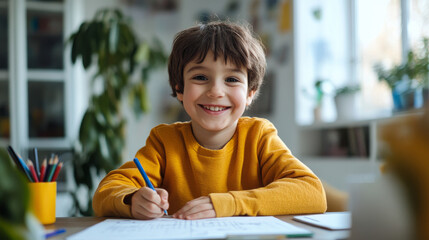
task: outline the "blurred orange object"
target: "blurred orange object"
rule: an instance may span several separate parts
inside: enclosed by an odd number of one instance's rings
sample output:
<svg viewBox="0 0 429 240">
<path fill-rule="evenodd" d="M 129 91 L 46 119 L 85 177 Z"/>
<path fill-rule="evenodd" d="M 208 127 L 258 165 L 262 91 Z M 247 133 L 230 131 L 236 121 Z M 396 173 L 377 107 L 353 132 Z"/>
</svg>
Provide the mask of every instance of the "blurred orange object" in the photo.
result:
<svg viewBox="0 0 429 240">
<path fill-rule="evenodd" d="M 386 147 L 383 156 L 386 161 L 386 171 L 392 171 L 404 184 L 407 193 L 411 211 L 415 220 L 415 231 L 417 239 L 429 239 L 429 229 L 427 225 L 429 222 L 429 132 L 429 105 L 426 105 L 425 113 L 421 114 L 412 115 L 396 119 L 382 127 L 380 130 L 380 137 Z"/>
</svg>

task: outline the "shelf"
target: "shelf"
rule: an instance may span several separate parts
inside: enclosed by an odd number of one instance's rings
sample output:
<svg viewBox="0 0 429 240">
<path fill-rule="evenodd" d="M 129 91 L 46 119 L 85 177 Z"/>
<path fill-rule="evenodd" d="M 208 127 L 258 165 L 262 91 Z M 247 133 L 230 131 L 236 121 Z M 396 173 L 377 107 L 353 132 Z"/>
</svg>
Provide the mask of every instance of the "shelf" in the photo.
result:
<svg viewBox="0 0 429 240">
<path fill-rule="evenodd" d="M 300 134 L 300 145 L 306 147 L 301 150 L 301 156 L 307 156 L 337 158 L 369 158 L 372 154 L 374 150 L 371 147 L 371 127 L 368 125 L 361 125 L 357 126 L 353 125 L 351 126 L 332 127 L 326 128 L 327 127 L 307 129 L 301 129 Z"/>
<path fill-rule="evenodd" d="M 72 145 L 71 146 L 71 142 L 67 139 L 63 138 L 54 138 L 52 137 L 48 139 L 44 138 L 33 138 L 29 139 L 28 144 L 28 148 L 33 148 L 35 147 L 43 149 L 70 149 Z"/>
<path fill-rule="evenodd" d="M 5 80 L 9 79 L 8 78 L 8 74 L 9 76 L 8 71 L 4 70 L 0 70 L 0 81 Z"/>
<path fill-rule="evenodd" d="M 46 70 L 38 69 L 34 69 L 32 70 L 28 70 L 28 72 L 27 76 L 29 80 L 30 81 L 34 80 L 46 82 L 60 82 L 64 81 L 64 76 L 65 74 L 63 70 Z"/>
<path fill-rule="evenodd" d="M 5 147 L 9 145 L 10 145 L 10 140 L 9 139 L 1 138 L 0 139 L 0 145 L 1 147 Z"/>
<path fill-rule="evenodd" d="M 6 11 L 0 8 L 0 40 L 1 46 L 0 55 L 9 57 L 0 58 L 0 109 L 1 131 L 10 121 L 9 133 L 10 139 L 6 138 L 6 134 L 0 135 L 0 144 L 9 144 L 23 152 L 23 157 L 27 157 L 27 151 L 35 147 L 48 150 L 56 150 L 73 149 L 70 133 L 75 132 L 71 129 L 75 122 L 73 100 L 75 96 L 74 92 L 76 85 L 68 85 L 73 79 L 74 71 L 69 61 L 65 56 L 64 42 L 66 35 L 77 17 L 73 12 L 77 10 L 74 0 L 48 1 L 24 0 L 20 1 L 8 0 Z M 9 37 L 4 38 L 6 32 L 10 32 Z"/>
<path fill-rule="evenodd" d="M 27 1 L 27 9 L 30 10 L 34 10 L 46 12 L 55 12 L 62 13 L 64 9 L 64 3 L 60 2 L 47 2 L 31 1 Z"/>
<path fill-rule="evenodd" d="M 352 162 L 371 163 L 376 163 L 380 164 L 382 162 L 380 154 L 383 150 L 383 145 L 379 137 L 379 129 L 389 122 L 395 120 L 406 117 L 416 115 L 420 115 L 424 113 L 424 109 L 420 108 L 407 111 L 395 112 L 388 114 L 380 114 L 371 118 L 356 120 L 341 121 L 326 123 L 318 123 L 299 127 L 299 144 L 302 146 L 296 154 L 301 159 L 309 160 L 315 162 L 348 163 Z"/>
<path fill-rule="evenodd" d="M 367 162 L 371 160 L 370 158 L 360 157 L 334 157 L 320 156 L 316 156 L 312 155 L 314 156 L 301 156 L 300 159 L 302 161 L 309 162 L 313 162 L 317 161 L 318 162 L 320 161 L 327 162 Z"/>
<path fill-rule="evenodd" d="M 359 119 L 340 120 L 332 122 L 318 122 L 311 124 L 298 125 L 301 130 L 323 129 L 334 128 L 360 126 L 366 126 L 372 123 L 378 123 L 384 121 L 393 119 L 399 117 L 403 117 L 416 114 L 423 114 L 424 110 L 422 107 L 418 109 L 413 109 L 405 111 L 393 112 L 395 111 L 389 111 L 381 112 L 377 114 L 373 114 L 364 116 Z"/>
</svg>

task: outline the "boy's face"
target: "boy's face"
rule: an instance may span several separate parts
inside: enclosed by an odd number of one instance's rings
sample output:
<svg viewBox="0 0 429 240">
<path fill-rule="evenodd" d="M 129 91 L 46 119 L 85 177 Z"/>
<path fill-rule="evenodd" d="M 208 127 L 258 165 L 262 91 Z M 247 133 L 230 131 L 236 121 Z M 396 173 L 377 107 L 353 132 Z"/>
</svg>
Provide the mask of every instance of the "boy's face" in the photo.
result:
<svg viewBox="0 0 429 240">
<path fill-rule="evenodd" d="M 215 62 L 213 53 L 209 52 L 202 63 L 197 63 L 193 61 L 187 64 L 184 69 L 184 89 L 183 93 L 177 93 L 178 100 L 183 102 L 184 108 L 192 120 L 193 127 L 197 129 L 203 129 L 207 131 L 217 131 L 228 130 L 235 131 L 236 125 L 246 108 L 251 102 L 254 96 L 254 91 L 248 91 L 247 69 L 243 67 L 239 68 L 230 61 L 226 65 L 223 56 L 219 56 Z"/>
</svg>

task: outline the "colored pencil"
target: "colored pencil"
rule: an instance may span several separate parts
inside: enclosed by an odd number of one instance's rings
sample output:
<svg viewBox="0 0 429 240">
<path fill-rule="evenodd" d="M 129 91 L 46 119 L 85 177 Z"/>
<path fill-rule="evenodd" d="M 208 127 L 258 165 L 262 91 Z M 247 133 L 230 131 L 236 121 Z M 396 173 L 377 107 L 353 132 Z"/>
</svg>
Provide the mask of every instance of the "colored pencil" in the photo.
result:
<svg viewBox="0 0 429 240">
<path fill-rule="evenodd" d="M 40 177 L 40 171 L 39 167 L 38 154 L 37 148 L 34 148 L 34 155 L 35 169 L 38 176 Z"/>
<path fill-rule="evenodd" d="M 47 182 L 49 176 L 53 163 L 53 158 L 51 157 L 48 162 L 47 166 L 46 167 L 44 179 L 44 182 Z"/>
<path fill-rule="evenodd" d="M 55 172 L 53 176 L 51 181 L 53 182 L 56 181 L 56 180 L 63 165 L 63 162 L 60 162 L 57 166 L 55 170 Z"/>
<path fill-rule="evenodd" d="M 9 154 L 15 163 L 15 164 L 19 170 L 20 170 L 24 173 L 26 174 L 26 172 L 24 168 L 20 162 L 18 157 L 16 153 L 11 146 L 7 146 L 9 147 L 7 149 Z"/>
<path fill-rule="evenodd" d="M 39 182 L 34 166 L 32 162 L 30 161 L 32 160 L 28 160 L 27 163 L 29 169 L 32 177 L 33 177 L 34 182 Z"/>
<path fill-rule="evenodd" d="M 43 161 L 41 168 L 40 179 L 41 182 L 45 181 L 44 180 L 45 175 L 46 171 L 47 164 L 47 160 L 46 157 Z"/>
<path fill-rule="evenodd" d="M 48 238 L 53 237 L 62 233 L 66 232 L 66 229 L 62 228 L 61 229 L 57 229 L 52 231 L 45 234 L 45 238 Z"/>
<path fill-rule="evenodd" d="M 28 177 L 31 182 L 34 182 L 34 180 L 31 176 L 31 173 L 28 167 L 20 155 L 19 154 L 17 155 L 20 163 L 23 167 L 25 172 L 26 173 Z"/>
<path fill-rule="evenodd" d="M 46 181 L 47 182 L 51 182 L 53 176 L 55 171 L 58 164 L 58 156 L 55 156 L 55 160 L 54 158 L 53 163 L 50 169 L 49 175 L 47 175 L 48 177 Z"/>
<path fill-rule="evenodd" d="M 156 192 L 155 188 L 154 187 L 150 181 L 150 180 L 147 175 L 145 171 L 137 158 L 134 158 L 134 162 L 145 181 L 146 185 L 154 191 Z M 168 215 L 168 214 L 167 210 L 164 209 L 164 212 L 167 217 Z"/>
</svg>

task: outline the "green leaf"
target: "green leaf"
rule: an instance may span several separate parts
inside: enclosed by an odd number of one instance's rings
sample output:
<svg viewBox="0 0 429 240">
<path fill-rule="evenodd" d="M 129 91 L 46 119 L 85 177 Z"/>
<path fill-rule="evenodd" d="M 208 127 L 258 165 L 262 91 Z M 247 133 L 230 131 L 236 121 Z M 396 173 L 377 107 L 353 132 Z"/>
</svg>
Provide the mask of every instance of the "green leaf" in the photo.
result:
<svg viewBox="0 0 429 240">
<path fill-rule="evenodd" d="M 138 49 L 136 45 L 134 43 L 134 46 L 128 57 L 128 65 L 129 63 L 128 68 L 129 68 L 128 73 L 131 74 L 133 73 L 136 65 L 135 56 L 137 52 L 137 48 Z"/>
<path fill-rule="evenodd" d="M 143 43 L 139 45 L 137 52 L 135 56 L 135 61 L 140 62 L 144 62 L 148 61 L 149 57 L 149 55 L 150 49 L 148 44 L 144 42 Z"/>
<path fill-rule="evenodd" d="M 146 112 L 149 111 L 149 107 L 147 93 L 146 88 L 144 84 L 141 84 L 140 95 L 140 100 L 141 108 L 142 112 Z"/>
<path fill-rule="evenodd" d="M 94 61 L 96 69 L 90 84 L 95 85 L 94 81 L 101 81 L 102 89 L 92 94 L 89 106 L 82 120 L 79 132 L 79 144 L 77 144 L 73 172 L 77 186 L 93 189 L 93 177 L 89 169 L 95 169 L 96 174 L 110 171 L 122 163 L 122 152 L 125 145 L 125 128 L 126 120 L 120 108 L 124 94 L 128 92 L 136 116 L 149 109 L 147 90 L 145 84 L 148 80 L 153 69 L 158 66 L 165 66 L 166 57 L 158 40 L 153 47 L 146 43 L 140 44 L 128 21 L 119 9 L 102 9 L 97 12 L 92 20 L 82 23 L 78 31 L 72 34 L 69 43 L 73 44 L 71 58 L 74 63 L 81 56 L 82 64 L 87 70 Z M 74 200 L 75 213 L 91 214 L 90 201 L 81 206 Z M 132 80 L 134 70 L 141 71 L 142 79 L 137 84 Z"/>
<path fill-rule="evenodd" d="M 73 42 L 72 53 L 72 60 L 76 61 L 77 57 L 80 56 L 82 57 L 82 62 L 85 69 L 87 69 L 89 66 L 91 62 L 92 51 L 87 41 L 87 32 L 88 24 L 89 23 L 85 22 L 81 24 Z"/>
<path fill-rule="evenodd" d="M 79 139 L 82 145 L 82 147 L 88 151 L 92 151 L 95 148 L 97 135 L 96 128 L 92 127 L 96 124 L 95 115 L 95 114 L 91 109 L 86 111 L 83 118 L 80 126 L 79 135 Z"/>
<path fill-rule="evenodd" d="M 4 219 L 12 224 L 17 225 L 25 225 L 25 218 L 26 214 L 29 209 L 29 200 L 30 196 L 26 178 L 24 176 L 22 172 L 18 171 L 18 169 L 13 165 L 11 160 L 5 150 L 2 147 L 0 150 L 0 175 L 1 179 L 0 184 L 0 219 Z"/>
<path fill-rule="evenodd" d="M 99 22 L 92 22 L 91 24 L 90 22 L 87 30 L 88 38 L 88 43 L 86 43 L 90 45 L 91 52 L 96 53 L 97 53 L 100 45 L 99 43 L 103 36 L 102 37 L 102 33 L 99 28 L 100 27 Z"/>
<path fill-rule="evenodd" d="M 109 34 L 109 53 L 113 54 L 117 52 L 118 48 L 119 31 L 118 30 L 118 22 L 112 20 L 111 23 Z"/>
<path fill-rule="evenodd" d="M 71 53 L 71 58 L 73 65 L 76 61 L 78 56 L 78 40 L 77 42 L 79 32 L 75 32 L 70 38 L 71 44 L 72 44 Z"/>
<path fill-rule="evenodd" d="M 21 240 L 25 240 L 25 229 L 24 225 L 19 225 L 15 224 L 12 222 L 8 221 L 8 219 L 4 219 L 0 217 L 0 239 L 8 239 Z"/>
<path fill-rule="evenodd" d="M 100 152 L 103 158 L 105 159 L 109 159 L 109 153 L 107 141 L 105 135 L 101 134 L 99 136 L 99 140 Z"/>
</svg>

